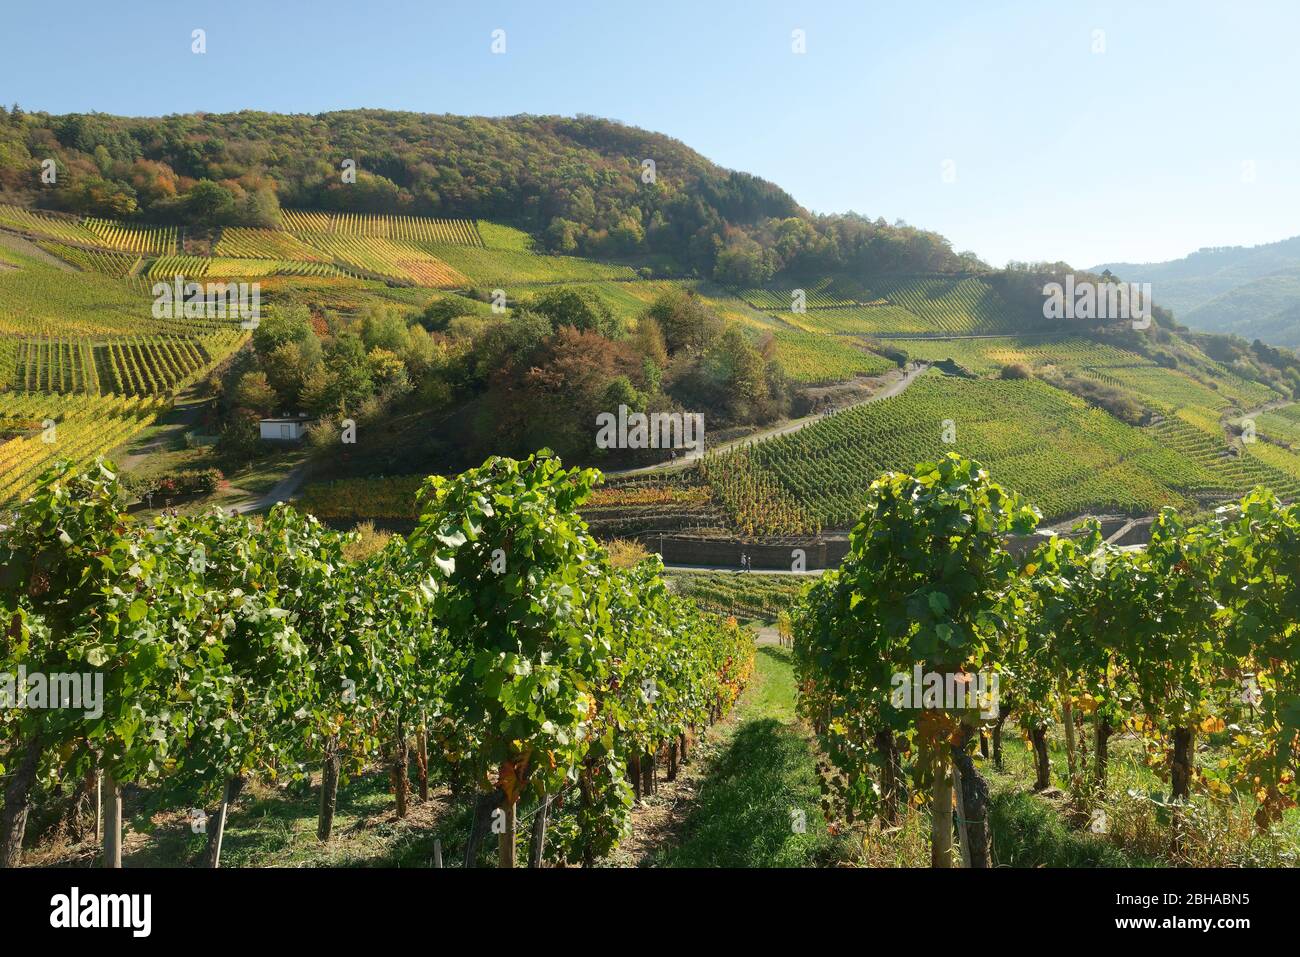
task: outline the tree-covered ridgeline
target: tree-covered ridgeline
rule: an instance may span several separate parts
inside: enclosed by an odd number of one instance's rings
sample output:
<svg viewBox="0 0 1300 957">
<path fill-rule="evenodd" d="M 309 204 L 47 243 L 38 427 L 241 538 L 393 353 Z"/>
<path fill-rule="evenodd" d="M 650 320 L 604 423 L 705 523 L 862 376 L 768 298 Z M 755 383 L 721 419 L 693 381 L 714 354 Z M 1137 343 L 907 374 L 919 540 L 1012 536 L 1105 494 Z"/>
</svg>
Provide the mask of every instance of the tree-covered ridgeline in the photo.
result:
<svg viewBox="0 0 1300 957">
<path fill-rule="evenodd" d="M 27 112 L 16 106 L 0 113 L 0 195 L 11 201 L 74 213 L 194 227 L 277 226 L 281 207 L 487 219 L 525 228 L 551 251 L 608 256 L 656 256 L 676 263 L 678 268 L 743 286 L 760 284 L 778 273 L 825 275 L 838 270 L 940 272 L 983 267 L 972 254 L 955 255 L 947 240 L 935 233 L 855 215 L 812 216 L 782 189 L 753 175 L 720 168 L 673 138 L 593 117 L 523 116 L 492 118 L 365 110 L 289 116 L 250 111 L 143 118 Z M 55 184 L 42 181 L 42 161 L 54 163 Z M 343 161 L 355 163 L 355 182 L 344 182 Z M 654 176 L 645 176 L 645 160 L 654 161 Z"/>
</svg>

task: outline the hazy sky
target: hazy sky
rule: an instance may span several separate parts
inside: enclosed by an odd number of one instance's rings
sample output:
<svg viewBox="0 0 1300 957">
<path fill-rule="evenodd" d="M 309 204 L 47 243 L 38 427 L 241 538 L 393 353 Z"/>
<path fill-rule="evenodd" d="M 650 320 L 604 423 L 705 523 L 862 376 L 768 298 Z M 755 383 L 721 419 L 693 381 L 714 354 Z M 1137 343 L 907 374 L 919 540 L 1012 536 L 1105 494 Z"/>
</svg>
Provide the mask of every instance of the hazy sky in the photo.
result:
<svg viewBox="0 0 1300 957">
<path fill-rule="evenodd" d="M 1079 267 L 1112 260 L 1148 261 L 1179 257 L 1201 246 L 1264 243 L 1300 233 L 1299 2 L 1198 2 L 1027 0 L 1023 2 L 807 2 L 748 0 L 451 3 L 408 0 L 281 2 L 93 2 L 66 0 L 56 5 L 0 1 L 0 98 L 32 109 L 142 115 L 248 109 L 313 113 L 356 106 L 491 115 L 526 113 L 593 114 L 668 133 L 722 165 L 754 172 L 781 185 L 813 212 L 856 211 L 938 230 L 998 266 L 1008 259 L 1063 259 Z M 195 27 L 207 30 L 207 54 L 190 52 Z M 506 53 L 490 52 L 492 30 L 505 29 Z M 806 53 L 791 51 L 795 29 L 805 31 Z"/>
</svg>

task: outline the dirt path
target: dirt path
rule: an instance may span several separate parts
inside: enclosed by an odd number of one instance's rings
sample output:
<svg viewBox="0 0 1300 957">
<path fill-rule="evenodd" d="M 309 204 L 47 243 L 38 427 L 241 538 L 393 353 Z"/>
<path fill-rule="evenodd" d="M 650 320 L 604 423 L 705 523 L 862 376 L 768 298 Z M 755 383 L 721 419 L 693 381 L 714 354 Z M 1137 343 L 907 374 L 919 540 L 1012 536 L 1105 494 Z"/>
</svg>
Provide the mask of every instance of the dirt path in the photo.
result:
<svg viewBox="0 0 1300 957">
<path fill-rule="evenodd" d="M 760 641 L 753 677 L 730 715 L 711 730 L 708 745 L 699 749 L 682 788 L 665 797 L 663 787 L 636 812 L 633 837 L 620 864 L 660 867 L 722 868 L 813 867 L 833 866 L 851 858 L 855 848 L 830 832 L 822 812 L 816 749 L 796 713 L 796 686 L 790 652 Z"/>
<path fill-rule="evenodd" d="M 79 272 L 72 265 L 42 249 L 26 238 L 17 234 L 0 230 L 0 243 L 22 254 L 67 272 Z"/>
<path fill-rule="evenodd" d="M 675 840 L 695 803 L 701 786 L 730 745 L 742 721 L 740 707 L 735 707 L 703 737 L 696 740 L 688 762 L 679 765 L 678 777 L 672 782 L 665 780 L 666 770 L 662 767 L 657 770 L 658 780 L 656 791 L 632 810 L 632 833 L 615 850 L 603 866 L 647 866 L 657 851 L 664 845 Z"/>
<path fill-rule="evenodd" d="M 122 470 L 129 471 L 133 469 L 153 453 L 177 447 L 186 432 L 190 431 L 198 422 L 204 403 L 197 399 L 193 386 L 179 400 L 172 409 L 158 420 L 156 429 L 145 444 L 133 448 L 128 444 L 129 451 L 121 456 L 118 463 Z"/>
<path fill-rule="evenodd" d="M 826 416 L 819 414 L 813 414 L 737 439 L 724 443 L 707 450 L 711 453 L 719 453 L 749 444 L 753 444 L 793 433 L 823 420 Z M 926 362 L 912 365 L 889 385 L 868 397 L 844 406 L 833 415 L 854 407 L 884 400 L 897 395 L 907 389 L 916 378 L 931 367 Z M 608 471 L 604 473 L 607 477 L 632 476 L 689 467 L 703 457 L 701 453 L 691 453 L 678 459 L 630 469 Z"/>
<path fill-rule="evenodd" d="M 271 509 L 277 503 L 289 501 L 294 497 L 306 478 L 309 471 L 310 461 L 304 461 L 293 469 L 288 475 L 263 495 L 253 499 L 230 506 L 233 512 L 240 514 Z"/>
</svg>

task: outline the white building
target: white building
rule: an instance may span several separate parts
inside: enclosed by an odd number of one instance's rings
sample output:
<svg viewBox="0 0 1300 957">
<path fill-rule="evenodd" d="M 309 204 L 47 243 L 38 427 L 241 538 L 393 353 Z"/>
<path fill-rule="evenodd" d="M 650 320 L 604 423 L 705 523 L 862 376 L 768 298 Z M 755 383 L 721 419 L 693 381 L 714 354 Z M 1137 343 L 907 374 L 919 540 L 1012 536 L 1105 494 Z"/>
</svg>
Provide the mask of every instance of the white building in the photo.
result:
<svg viewBox="0 0 1300 957">
<path fill-rule="evenodd" d="M 260 436 L 262 440 L 281 442 L 297 442 L 303 439 L 306 427 L 311 423 L 305 416 L 298 418 L 269 418 L 260 420 Z"/>
</svg>

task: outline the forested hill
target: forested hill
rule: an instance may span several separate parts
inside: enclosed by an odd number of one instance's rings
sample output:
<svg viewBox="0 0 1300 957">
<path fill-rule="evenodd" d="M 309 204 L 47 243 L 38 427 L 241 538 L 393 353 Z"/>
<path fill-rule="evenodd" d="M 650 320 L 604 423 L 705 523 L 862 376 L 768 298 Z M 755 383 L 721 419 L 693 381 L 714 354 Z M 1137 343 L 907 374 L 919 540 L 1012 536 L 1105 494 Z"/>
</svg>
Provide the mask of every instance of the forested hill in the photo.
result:
<svg viewBox="0 0 1300 957">
<path fill-rule="evenodd" d="M 1201 249 L 1181 259 L 1156 263 L 1112 263 L 1091 267 L 1095 273 L 1107 268 L 1126 281 L 1151 282 L 1156 300 L 1173 311 L 1177 321 L 1198 330 L 1236 334 L 1249 339 L 1258 338 L 1270 344 L 1292 347 L 1300 345 L 1300 236 L 1253 247 L 1221 247 Z"/>
<path fill-rule="evenodd" d="M 0 189 L 7 201 L 81 214 L 193 227 L 277 225 L 280 206 L 342 211 L 492 219 L 527 229 L 550 251 L 640 260 L 666 274 L 694 274 L 741 286 L 761 285 L 779 274 L 821 276 L 836 272 L 956 272 L 983 268 L 973 254 L 955 255 L 948 241 L 937 234 L 852 214 L 813 217 L 780 187 L 752 175 L 721 168 L 675 139 L 603 119 L 526 116 L 491 118 L 364 110 L 298 116 L 253 112 L 124 118 L 100 114 L 51 115 L 14 108 L 0 108 Z M 42 162 L 53 159 L 58 180 L 54 186 L 42 182 Z M 344 161 L 356 162 L 355 182 L 344 183 Z M 653 177 L 643 163 L 653 159 Z"/>
</svg>

